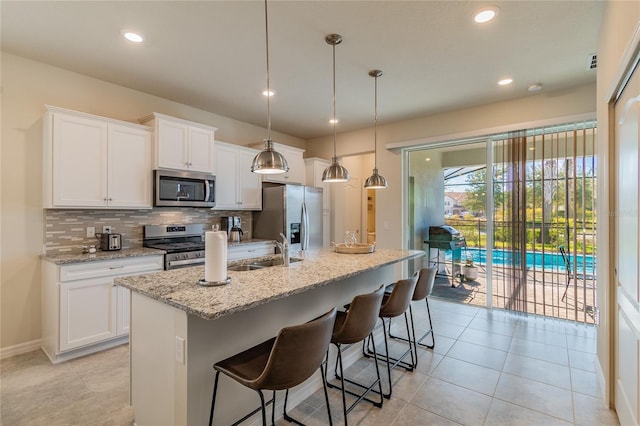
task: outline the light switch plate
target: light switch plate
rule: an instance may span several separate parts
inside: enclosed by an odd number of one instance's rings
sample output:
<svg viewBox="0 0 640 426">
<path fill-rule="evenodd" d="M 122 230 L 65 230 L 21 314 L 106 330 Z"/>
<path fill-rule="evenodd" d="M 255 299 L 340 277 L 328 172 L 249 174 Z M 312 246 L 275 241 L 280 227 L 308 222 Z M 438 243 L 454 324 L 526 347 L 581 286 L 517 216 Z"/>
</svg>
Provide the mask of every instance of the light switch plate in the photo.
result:
<svg viewBox="0 0 640 426">
<path fill-rule="evenodd" d="M 103 225 L 102 230 L 102 232 L 108 234 L 108 233 L 112 233 L 112 226 L 110 225 Z"/>
<path fill-rule="evenodd" d="M 94 238 L 95 236 L 95 227 L 91 226 L 86 228 L 86 238 Z"/>
</svg>

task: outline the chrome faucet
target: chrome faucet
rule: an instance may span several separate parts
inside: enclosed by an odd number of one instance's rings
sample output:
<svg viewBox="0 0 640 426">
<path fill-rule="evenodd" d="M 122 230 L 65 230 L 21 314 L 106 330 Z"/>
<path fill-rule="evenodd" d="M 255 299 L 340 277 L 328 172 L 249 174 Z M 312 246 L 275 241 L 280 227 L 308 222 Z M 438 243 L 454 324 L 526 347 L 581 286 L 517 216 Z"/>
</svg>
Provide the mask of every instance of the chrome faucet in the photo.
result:
<svg viewBox="0 0 640 426">
<path fill-rule="evenodd" d="M 283 242 L 281 244 L 279 241 L 275 241 L 275 244 L 281 252 L 283 260 L 283 266 L 288 267 L 290 262 L 289 259 L 289 245 L 286 236 L 282 233 L 279 234 L 283 238 Z"/>
</svg>

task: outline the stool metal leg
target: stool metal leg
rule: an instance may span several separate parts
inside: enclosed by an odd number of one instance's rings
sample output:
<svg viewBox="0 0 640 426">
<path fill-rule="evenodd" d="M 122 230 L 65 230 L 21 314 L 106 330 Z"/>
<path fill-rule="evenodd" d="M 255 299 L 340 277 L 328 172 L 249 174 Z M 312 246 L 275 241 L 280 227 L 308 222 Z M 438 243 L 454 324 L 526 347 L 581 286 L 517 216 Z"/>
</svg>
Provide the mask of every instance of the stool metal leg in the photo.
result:
<svg viewBox="0 0 640 426">
<path fill-rule="evenodd" d="M 212 422 L 214 413 L 214 409 L 216 400 L 217 393 L 218 383 L 220 373 L 221 372 L 217 371 L 215 377 L 213 391 L 212 402 L 211 406 L 209 422 L 209 426 L 212 426 Z"/>
<path fill-rule="evenodd" d="M 425 334 L 420 338 L 416 340 L 415 336 L 415 332 L 414 319 L 412 312 L 412 308 L 410 305 L 409 307 L 414 345 L 416 352 L 416 360 L 417 358 L 417 347 L 418 345 L 432 350 L 435 346 L 435 337 L 433 332 L 433 328 L 428 301 L 428 298 L 425 298 L 426 305 L 429 323 L 429 328 Z M 404 337 L 392 335 L 391 330 L 391 324 L 389 324 L 389 336 L 395 339 L 406 341 L 408 340 Z M 421 342 L 430 334 L 432 342 L 430 345 Z"/>
</svg>

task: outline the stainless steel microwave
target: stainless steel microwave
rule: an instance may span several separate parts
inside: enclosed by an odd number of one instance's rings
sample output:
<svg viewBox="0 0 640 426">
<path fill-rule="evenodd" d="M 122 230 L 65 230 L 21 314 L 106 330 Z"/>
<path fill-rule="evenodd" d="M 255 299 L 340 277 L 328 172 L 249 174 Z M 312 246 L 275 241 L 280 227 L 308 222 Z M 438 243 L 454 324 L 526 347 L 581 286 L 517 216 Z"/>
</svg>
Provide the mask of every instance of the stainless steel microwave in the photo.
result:
<svg viewBox="0 0 640 426">
<path fill-rule="evenodd" d="M 184 171 L 154 170 L 154 206 L 213 207 L 215 206 L 215 176 L 207 173 Z"/>
</svg>

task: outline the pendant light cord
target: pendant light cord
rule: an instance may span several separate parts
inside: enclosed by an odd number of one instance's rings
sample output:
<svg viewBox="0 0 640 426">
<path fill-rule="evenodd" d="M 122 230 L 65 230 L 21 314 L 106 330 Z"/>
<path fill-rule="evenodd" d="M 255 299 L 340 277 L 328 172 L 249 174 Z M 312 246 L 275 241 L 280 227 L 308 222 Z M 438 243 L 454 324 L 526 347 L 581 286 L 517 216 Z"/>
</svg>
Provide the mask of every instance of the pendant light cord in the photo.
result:
<svg viewBox="0 0 640 426">
<path fill-rule="evenodd" d="M 378 106 L 377 97 L 377 81 L 378 77 L 376 74 L 375 78 L 374 103 L 375 104 L 374 109 L 374 168 L 377 169 L 377 104 Z"/>
<path fill-rule="evenodd" d="M 333 100 L 333 134 L 334 154 L 334 158 L 337 158 L 336 147 L 336 126 L 337 122 L 336 111 L 336 65 L 335 67 L 336 62 L 335 55 L 336 46 L 337 45 L 333 44 Z"/>
<path fill-rule="evenodd" d="M 269 60 L 269 42 L 268 19 L 268 15 L 267 0 L 264 1 L 265 8 L 265 29 L 266 51 L 266 71 L 267 93 L 267 114 L 268 118 L 267 129 L 267 140 L 271 142 L 271 124 L 270 101 L 271 94 L 270 87 L 270 83 Z"/>
</svg>

